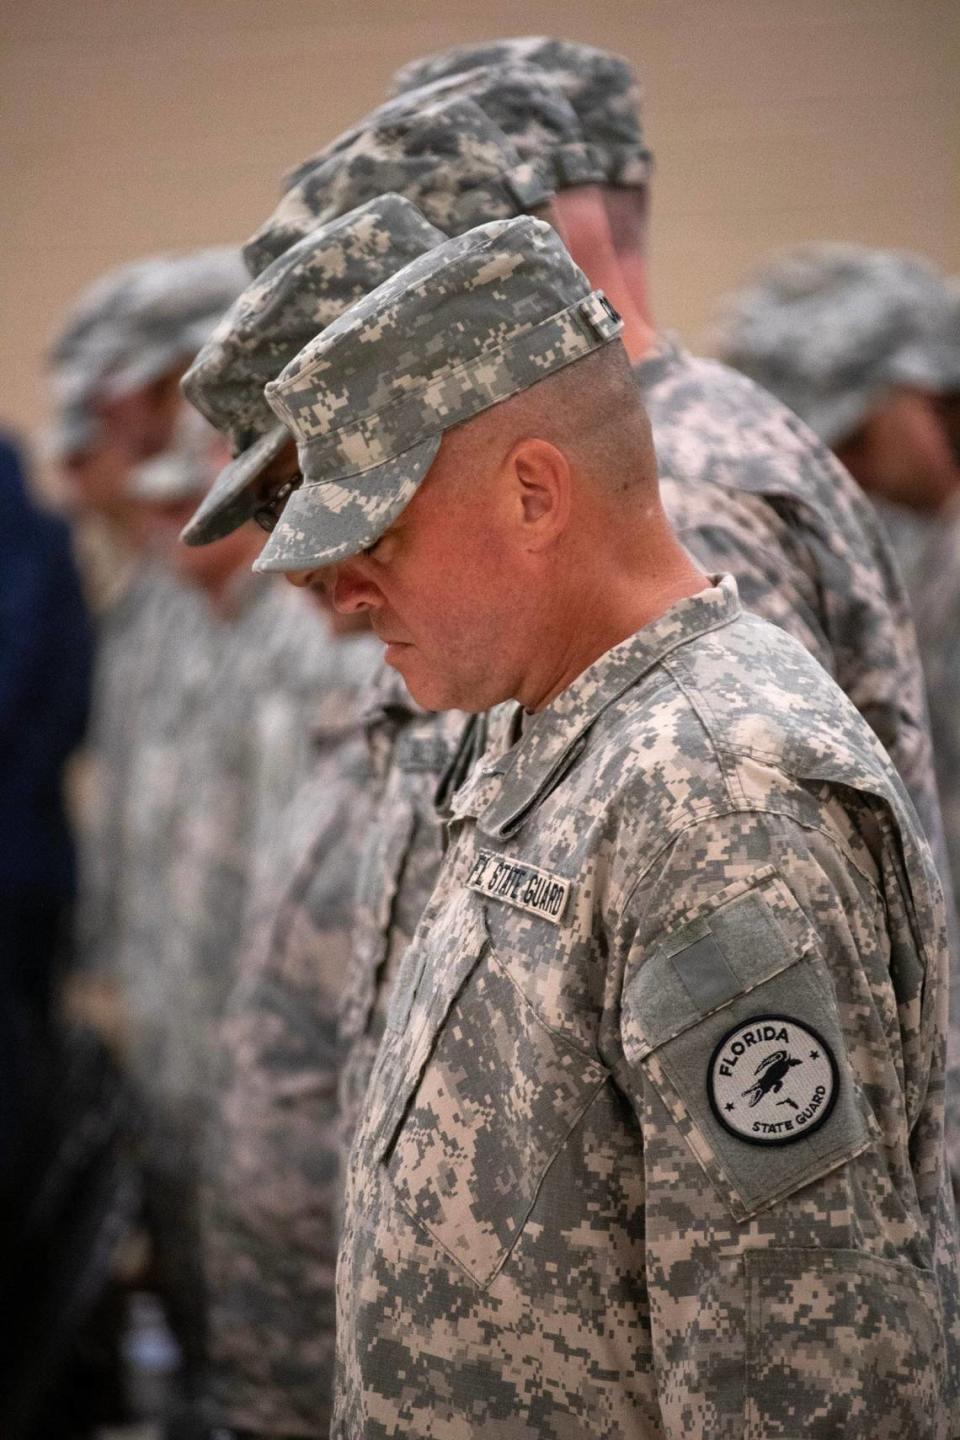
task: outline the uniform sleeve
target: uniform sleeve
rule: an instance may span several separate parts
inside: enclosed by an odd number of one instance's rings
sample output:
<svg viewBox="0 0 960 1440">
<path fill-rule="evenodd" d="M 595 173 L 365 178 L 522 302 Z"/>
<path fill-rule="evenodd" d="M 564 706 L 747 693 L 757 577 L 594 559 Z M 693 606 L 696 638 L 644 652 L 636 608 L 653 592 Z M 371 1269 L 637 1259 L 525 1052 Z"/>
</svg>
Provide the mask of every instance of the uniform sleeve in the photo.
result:
<svg viewBox="0 0 960 1440">
<path fill-rule="evenodd" d="M 638 886 L 629 904 L 634 928 L 621 991 L 622 1082 L 641 1122 L 646 1183 L 646 1263 L 657 1386 L 667 1436 L 741 1437 L 947 1434 L 943 1326 L 936 1270 L 936 1213 L 942 1197 L 942 1055 L 932 985 L 909 929 L 892 871 L 847 821 L 815 830 L 780 816 L 741 813 L 701 822 L 683 835 Z"/>
<path fill-rule="evenodd" d="M 294 881 L 274 923 L 263 928 L 248 955 L 222 1029 L 219 1051 L 223 1061 L 209 1146 L 210 1166 L 205 1193 L 205 1249 L 212 1300 L 210 1318 L 211 1390 L 218 1416 L 243 1429 L 321 1437 L 329 1428 L 334 1351 L 336 1229 L 339 1206 L 339 1134 L 336 1099 L 338 998 L 350 951 L 351 850 L 335 827 L 327 827 Z"/>
</svg>

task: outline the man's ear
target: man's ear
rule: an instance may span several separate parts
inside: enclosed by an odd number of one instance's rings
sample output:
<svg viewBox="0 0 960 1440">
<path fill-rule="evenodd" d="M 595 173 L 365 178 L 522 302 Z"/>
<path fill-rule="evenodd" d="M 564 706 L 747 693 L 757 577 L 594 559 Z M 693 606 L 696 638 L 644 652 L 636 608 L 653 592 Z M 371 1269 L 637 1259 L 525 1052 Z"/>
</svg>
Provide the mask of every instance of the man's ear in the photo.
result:
<svg viewBox="0 0 960 1440">
<path fill-rule="evenodd" d="M 569 524 L 572 505 L 572 475 L 567 457 L 556 446 L 545 440 L 531 438 L 518 441 L 511 452 L 510 461 L 516 486 L 517 507 L 525 549 L 534 552 L 545 550 L 565 532 Z"/>
</svg>

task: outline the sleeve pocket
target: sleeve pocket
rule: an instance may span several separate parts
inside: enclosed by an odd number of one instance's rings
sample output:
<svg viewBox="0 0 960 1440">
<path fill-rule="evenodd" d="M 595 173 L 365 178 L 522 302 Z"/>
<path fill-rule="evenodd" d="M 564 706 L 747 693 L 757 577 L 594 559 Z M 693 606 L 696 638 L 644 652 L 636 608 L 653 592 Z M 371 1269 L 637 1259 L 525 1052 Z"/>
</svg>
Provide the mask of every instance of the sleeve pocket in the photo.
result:
<svg viewBox="0 0 960 1440">
<path fill-rule="evenodd" d="M 748 1219 L 833 1169 L 869 1146 L 879 1131 L 852 1073 L 832 986 L 817 953 L 816 935 L 792 893 L 774 868 L 767 868 L 751 879 L 726 888 L 646 957 L 624 989 L 622 1031 L 625 1059 L 648 1077 L 686 1142 L 737 1220 Z"/>
<path fill-rule="evenodd" d="M 946 1381 L 944 1347 L 938 1292 L 933 1273 L 854 1251 L 754 1250 L 745 1255 L 748 1299 L 746 1390 L 746 1440 L 774 1440 L 778 1437 L 886 1436 L 900 1440 L 927 1440 L 942 1433 Z"/>
</svg>

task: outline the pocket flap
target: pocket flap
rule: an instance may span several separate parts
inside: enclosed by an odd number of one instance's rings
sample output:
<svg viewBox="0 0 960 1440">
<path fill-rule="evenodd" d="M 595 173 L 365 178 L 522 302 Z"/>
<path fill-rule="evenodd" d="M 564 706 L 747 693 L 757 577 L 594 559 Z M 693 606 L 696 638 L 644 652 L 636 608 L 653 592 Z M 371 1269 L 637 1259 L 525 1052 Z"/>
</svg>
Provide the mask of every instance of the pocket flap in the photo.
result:
<svg viewBox="0 0 960 1440">
<path fill-rule="evenodd" d="M 627 1029 L 632 1039 L 630 1060 L 636 1063 L 710 1014 L 777 975 L 815 948 L 815 938 L 801 906 L 773 867 L 769 867 L 720 891 L 709 903 L 665 939 L 643 963 L 625 992 L 624 1003 L 631 1019 Z"/>
<path fill-rule="evenodd" d="M 420 931 L 403 959 L 394 990 L 387 1024 L 394 1033 L 392 1043 L 396 1051 L 392 1068 L 396 1077 L 387 1089 L 388 1098 L 376 1127 L 374 1142 L 377 1159 L 383 1159 L 390 1148 L 409 1101 L 415 1091 L 449 1009 L 474 970 L 489 942 L 483 910 L 479 898 L 464 888 L 453 903 L 441 910 L 427 930 Z"/>
</svg>

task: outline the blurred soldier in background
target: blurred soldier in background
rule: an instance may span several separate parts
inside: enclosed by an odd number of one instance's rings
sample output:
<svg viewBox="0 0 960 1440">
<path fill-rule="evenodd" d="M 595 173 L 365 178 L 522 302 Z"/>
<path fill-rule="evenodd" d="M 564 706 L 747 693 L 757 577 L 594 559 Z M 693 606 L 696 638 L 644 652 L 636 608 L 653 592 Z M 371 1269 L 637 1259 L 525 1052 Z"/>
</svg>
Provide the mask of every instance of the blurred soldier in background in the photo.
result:
<svg viewBox="0 0 960 1440">
<path fill-rule="evenodd" d="M 728 299 L 718 329 L 718 347 L 726 359 L 778 395 L 829 445 L 872 499 L 892 537 L 915 602 L 917 628 L 929 697 L 936 773 L 944 806 L 945 851 L 934 846 L 949 902 L 960 878 L 960 821 L 955 713 L 957 657 L 955 631 L 957 602 L 948 597 L 960 593 L 960 560 L 953 517 L 960 499 L 960 467 L 949 427 L 949 397 L 960 391 L 960 335 L 949 327 L 952 297 L 942 274 L 915 255 L 842 244 L 808 244 L 784 253 L 742 291 Z M 951 1035 L 952 1059 L 947 1135 L 955 1190 L 960 1194 L 960 985 L 953 983 Z"/>
<path fill-rule="evenodd" d="M 911 581 L 917 627 L 930 700 L 934 753 L 944 817 L 954 893 L 960 893 L 960 496 L 955 495 L 940 512 L 919 555 Z M 945 382 L 939 408 L 956 464 L 960 468 L 960 284 L 954 279 L 949 288 L 948 302 L 937 330 L 933 351 Z M 960 1048 L 960 997 L 955 997 L 954 1043 Z M 950 1136 L 952 1144 L 960 1150 L 960 1134 Z"/>
<path fill-rule="evenodd" d="M 89 977 L 116 976 L 118 874 L 124 851 L 116 826 L 140 728 L 141 709 L 158 655 L 180 624 L 178 587 L 150 552 L 150 517 L 144 505 L 130 492 L 129 478 L 133 467 L 171 445 L 184 404 L 178 390 L 179 376 L 243 283 L 243 270 L 235 250 L 220 249 L 140 260 L 101 277 L 78 300 L 51 352 L 51 382 L 56 408 L 51 444 L 84 535 L 94 532 L 100 551 L 85 569 L 95 577 L 98 607 L 97 648 L 85 813 L 82 833 L 78 961 Z"/>
<path fill-rule="evenodd" d="M 268 870 L 255 879 L 247 903 L 250 936 L 223 1032 L 223 1070 L 217 1089 L 205 1212 L 204 1247 L 211 1292 L 209 1412 L 213 1423 L 244 1434 L 322 1436 L 329 1430 L 333 1351 L 333 1286 L 338 1175 L 337 1012 L 349 966 L 353 896 L 373 777 L 356 694 L 348 694 L 344 680 L 369 682 L 376 646 L 340 643 L 332 647 L 343 674 L 317 686 L 312 728 L 316 743 L 313 774 L 282 819 Z M 304 236 L 259 276 L 228 313 L 184 379 L 185 394 L 230 441 L 235 454 L 183 534 L 201 557 L 250 518 L 269 529 L 299 476 L 295 446 L 264 400 L 263 387 L 309 338 L 382 280 L 444 238 L 409 202 L 388 194 Z M 402 865 L 407 837 L 399 834 L 389 862 Z M 376 726 L 398 723 L 393 706 L 388 723 L 376 701 Z"/>
<path fill-rule="evenodd" d="M 16 448 L 0 435 L 0 501 L 4 520 L 0 566 L 0 937 L 0 983 L 6 996 L 17 995 L 13 1013 L 26 1006 L 37 1019 L 48 1016 L 57 972 L 69 955 L 69 923 L 76 882 L 74 846 L 65 808 L 64 773 L 68 760 L 83 740 L 89 704 L 92 652 L 92 634 L 66 522 L 38 508 L 30 497 Z M 15 1086 L 4 1084 L 0 1115 L 6 1117 Z M 16 1046 L 2 1045 L 4 1057 L 15 1058 Z M 11 1010 L 5 1002 L 3 1024 L 12 1024 Z"/>
<path fill-rule="evenodd" d="M 325 688 L 349 682 L 343 666 L 304 603 L 293 603 L 283 588 L 249 574 L 261 542 L 254 528 L 238 529 L 200 550 L 179 545 L 178 533 L 227 456 L 217 432 L 191 408 L 171 450 L 137 468 L 131 489 L 150 511 L 155 533 L 168 539 L 167 564 L 195 608 L 188 622 L 157 657 L 135 768 L 128 778 L 122 810 L 126 859 L 120 903 L 119 963 L 131 1027 L 130 1057 L 143 1099 L 145 1188 L 159 1281 L 184 1355 L 183 1433 L 200 1433 L 206 1386 L 206 1318 L 200 1232 L 200 1192 L 207 1127 L 217 1079 L 217 1043 L 247 930 L 249 889 L 258 870 L 272 862 L 279 839 L 278 817 L 309 769 L 309 721 Z"/>
<path fill-rule="evenodd" d="M 880 509 L 895 542 L 908 584 L 913 580 L 918 553 L 945 506 L 960 492 L 960 471 L 945 415 L 945 397 L 960 390 L 960 337 L 950 338 L 943 323 L 952 302 L 944 276 L 918 256 L 845 244 L 808 244 L 782 254 L 738 294 L 728 298 L 716 341 L 724 358 L 783 399 L 829 445 Z"/>
<path fill-rule="evenodd" d="M 71 997 L 73 1012 L 90 1016 L 116 1040 L 123 1027 L 120 907 L 128 855 L 123 820 L 128 781 L 136 769 L 153 677 L 165 664 L 167 646 L 183 618 L 183 594 L 152 553 L 151 516 L 129 483 L 136 465 L 172 444 L 184 406 L 178 391 L 179 375 L 243 281 L 236 251 L 217 249 L 188 254 L 159 256 L 124 266 L 93 283 L 72 310 L 49 356 L 55 409 L 51 446 L 76 516 L 86 572 L 97 609 L 96 650 L 91 725 L 81 798 L 80 863 L 76 976 Z M 114 1198 L 119 1182 L 111 1176 L 111 1156 L 102 1164 L 89 1163 L 71 1183 L 85 1195 L 101 1195 L 106 1218 L 92 1231 L 95 1204 L 64 1212 L 59 1241 L 71 1267 L 86 1266 L 86 1246 L 94 1246 L 100 1265 L 107 1264 L 130 1216 Z M 81 1056 L 73 1059 L 72 1093 L 94 1106 L 83 1133 L 99 1136 L 101 1150 L 130 1122 L 114 1078 Z M 75 1114 L 68 1120 L 73 1133 L 78 1129 Z"/>
</svg>

